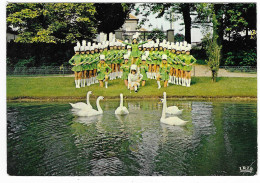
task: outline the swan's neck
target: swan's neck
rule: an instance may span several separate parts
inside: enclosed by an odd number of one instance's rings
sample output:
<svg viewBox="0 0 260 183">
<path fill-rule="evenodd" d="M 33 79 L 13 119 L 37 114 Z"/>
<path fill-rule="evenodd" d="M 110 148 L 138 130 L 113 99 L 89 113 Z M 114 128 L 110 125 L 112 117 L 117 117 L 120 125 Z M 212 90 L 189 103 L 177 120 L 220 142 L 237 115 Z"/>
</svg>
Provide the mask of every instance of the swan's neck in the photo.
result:
<svg viewBox="0 0 260 183">
<path fill-rule="evenodd" d="M 163 104 L 162 117 L 160 118 L 165 119 L 166 111 L 166 102 L 163 102 Z"/>
<path fill-rule="evenodd" d="M 167 106 L 166 95 L 164 95 L 165 105 L 167 109 Z"/>
<path fill-rule="evenodd" d="M 96 103 L 98 111 L 102 113 L 103 111 L 101 108 L 99 103 L 100 99 L 99 100 L 98 98 Z"/>
<path fill-rule="evenodd" d="M 120 107 L 123 107 L 123 96 L 120 96 Z"/>
<path fill-rule="evenodd" d="M 87 93 L 87 102 L 86 100 L 88 106 L 89 104 L 90 106 L 89 96 L 90 98 L 90 93 Z"/>
</svg>

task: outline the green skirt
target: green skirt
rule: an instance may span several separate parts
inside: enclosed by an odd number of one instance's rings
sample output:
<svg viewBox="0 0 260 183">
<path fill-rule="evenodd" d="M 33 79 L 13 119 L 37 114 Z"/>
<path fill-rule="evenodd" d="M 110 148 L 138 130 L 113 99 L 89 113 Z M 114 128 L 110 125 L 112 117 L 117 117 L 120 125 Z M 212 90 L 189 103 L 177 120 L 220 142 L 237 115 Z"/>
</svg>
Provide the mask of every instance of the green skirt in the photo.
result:
<svg viewBox="0 0 260 183">
<path fill-rule="evenodd" d="M 127 80 L 128 78 L 129 72 L 123 72 L 122 79 L 123 80 Z"/>
<path fill-rule="evenodd" d="M 161 80 L 165 81 L 169 80 L 169 74 L 164 72 L 162 73 L 161 71 L 160 76 L 161 76 Z"/>
<path fill-rule="evenodd" d="M 85 72 L 85 70 L 89 70 L 89 64 L 84 64 L 83 66 L 82 64 L 82 68 Z"/>
<path fill-rule="evenodd" d="M 72 67 L 72 71 L 77 72 L 79 72 L 83 70 L 83 67 L 80 65 L 76 66 L 74 66 Z"/>
<path fill-rule="evenodd" d="M 143 76 L 142 80 L 145 81 L 149 80 L 148 79 L 147 74 L 145 72 L 141 72 L 141 73 Z"/>
<path fill-rule="evenodd" d="M 186 71 L 191 71 L 192 70 L 192 66 L 183 66 L 183 70 Z"/>
<path fill-rule="evenodd" d="M 104 80 L 105 78 L 105 73 L 99 72 L 101 73 L 98 73 L 97 79 L 100 80 Z"/>
</svg>

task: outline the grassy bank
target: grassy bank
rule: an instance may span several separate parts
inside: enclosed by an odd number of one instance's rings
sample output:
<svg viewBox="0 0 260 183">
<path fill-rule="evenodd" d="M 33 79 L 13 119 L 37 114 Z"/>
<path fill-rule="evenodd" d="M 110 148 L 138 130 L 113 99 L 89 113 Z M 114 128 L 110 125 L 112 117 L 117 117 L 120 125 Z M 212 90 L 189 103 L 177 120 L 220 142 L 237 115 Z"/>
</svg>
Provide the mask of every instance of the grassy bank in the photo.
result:
<svg viewBox="0 0 260 183">
<path fill-rule="evenodd" d="M 188 98 L 192 97 L 199 98 L 221 98 L 242 97 L 257 98 L 257 78 L 218 78 L 217 83 L 212 83 L 209 77 L 196 77 L 192 78 L 191 88 L 173 85 L 170 84 L 168 88 L 157 89 L 157 84 L 155 80 L 149 80 L 145 87 L 141 87 L 138 93 L 130 93 L 124 85 L 124 82 L 120 79 L 109 81 L 109 88 L 100 88 L 98 83 L 89 87 L 77 89 L 75 88 L 74 79 L 70 77 L 7 77 L 7 99 L 12 100 L 25 98 L 30 99 L 75 99 L 84 98 L 87 91 L 92 90 L 94 96 L 99 96 L 101 95 L 108 98 L 112 98 L 117 97 L 121 93 L 130 98 L 156 98 L 161 97 L 163 92 L 166 91 L 168 97 L 184 97 Z"/>
</svg>

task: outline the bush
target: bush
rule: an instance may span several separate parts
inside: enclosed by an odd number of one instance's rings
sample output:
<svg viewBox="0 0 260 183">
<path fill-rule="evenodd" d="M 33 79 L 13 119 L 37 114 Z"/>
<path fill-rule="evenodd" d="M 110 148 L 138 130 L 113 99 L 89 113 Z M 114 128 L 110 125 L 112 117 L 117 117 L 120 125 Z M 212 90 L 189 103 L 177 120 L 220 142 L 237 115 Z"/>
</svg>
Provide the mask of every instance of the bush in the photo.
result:
<svg viewBox="0 0 260 183">
<path fill-rule="evenodd" d="M 257 54 L 255 49 L 251 49 L 247 51 L 230 52 L 226 53 L 225 57 L 225 61 L 224 65 L 229 66 L 256 66 L 257 62 Z"/>
</svg>

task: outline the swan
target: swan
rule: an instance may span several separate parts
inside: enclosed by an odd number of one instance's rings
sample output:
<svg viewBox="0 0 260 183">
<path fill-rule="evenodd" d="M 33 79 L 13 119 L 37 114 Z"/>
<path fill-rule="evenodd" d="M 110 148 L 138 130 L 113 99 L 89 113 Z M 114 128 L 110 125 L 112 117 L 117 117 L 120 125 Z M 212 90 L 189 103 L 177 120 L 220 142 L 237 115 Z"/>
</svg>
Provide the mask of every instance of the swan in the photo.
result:
<svg viewBox="0 0 260 183">
<path fill-rule="evenodd" d="M 175 116 L 166 118 L 165 116 L 166 114 L 166 101 L 165 99 L 161 99 L 161 100 L 163 104 L 162 116 L 161 117 L 160 122 L 168 125 L 181 126 L 185 126 L 187 122 L 188 121 L 185 121 Z"/>
<path fill-rule="evenodd" d="M 163 92 L 163 96 L 165 100 L 166 106 L 166 113 L 168 114 L 177 115 L 181 114 L 183 110 L 178 109 L 178 107 L 176 106 L 171 106 L 167 107 L 166 94 L 166 92 Z"/>
<path fill-rule="evenodd" d="M 76 114 L 81 117 L 84 116 L 89 116 L 87 117 L 92 116 L 103 114 L 103 111 L 100 106 L 99 101 L 104 99 L 104 98 L 103 96 L 99 96 L 97 99 L 96 103 L 97 107 L 98 110 L 92 109 L 86 109 L 86 108 L 79 110 Z"/>
<path fill-rule="evenodd" d="M 92 91 L 89 91 L 87 92 L 86 101 L 88 103 L 80 102 L 74 104 L 72 103 L 69 104 L 75 109 L 86 109 L 84 108 L 88 109 L 92 109 L 93 108 L 90 103 L 89 101 L 89 97 L 91 93 L 92 95 Z"/>
<path fill-rule="evenodd" d="M 121 92 L 120 97 L 120 106 L 115 110 L 115 114 L 120 115 L 125 115 L 129 114 L 129 113 L 128 109 L 124 106 L 123 105 L 123 95 Z"/>
</svg>

